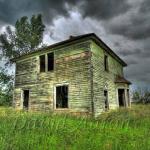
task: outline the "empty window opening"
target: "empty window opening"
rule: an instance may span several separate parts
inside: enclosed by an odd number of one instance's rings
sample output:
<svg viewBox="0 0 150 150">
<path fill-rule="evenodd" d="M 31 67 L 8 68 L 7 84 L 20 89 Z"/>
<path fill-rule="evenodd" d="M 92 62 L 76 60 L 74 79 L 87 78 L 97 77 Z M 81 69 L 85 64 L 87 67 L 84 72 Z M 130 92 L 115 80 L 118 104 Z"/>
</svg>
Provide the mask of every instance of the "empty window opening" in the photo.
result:
<svg viewBox="0 0 150 150">
<path fill-rule="evenodd" d="M 130 106 L 130 93 L 128 88 L 127 90 L 127 94 L 128 106 Z"/>
<path fill-rule="evenodd" d="M 56 89 L 56 108 L 68 108 L 68 86 L 66 85 L 62 86 L 57 86 Z"/>
<path fill-rule="evenodd" d="M 106 54 L 104 57 L 104 65 L 105 71 L 108 71 L 108 56 Z"/>
<path fill-rule="evenodd" d="M 48 61 L 48 71 L 50 71 L 54 70 L 54 53 L 49 53 L 48 55 L 47 53 Z"/>
<path fill-rule="evenodd" d="M 40 58 L 40 72 L 45 72 L 45 55 L 41 55 Z"/>
<path fill-rule="evenodd" d="M 120 108 L 121 106 L 125 106 L 125 90 L 123 89 L 118 89 L 118 96 L 119 104 Z"/>
<path fill-rule="evenodd" d="M 108 91 L 106 89 L 104 92 L 104 96 L 105 108 L 106 111 L 109 110 L 109 106 L 108 97 Z"/>
<path fill-rule="evenodd" d="M 28 109 L 29 103 L 29 90 L 24 90 L 23 93 L 23 108 Z"/>
</svg>

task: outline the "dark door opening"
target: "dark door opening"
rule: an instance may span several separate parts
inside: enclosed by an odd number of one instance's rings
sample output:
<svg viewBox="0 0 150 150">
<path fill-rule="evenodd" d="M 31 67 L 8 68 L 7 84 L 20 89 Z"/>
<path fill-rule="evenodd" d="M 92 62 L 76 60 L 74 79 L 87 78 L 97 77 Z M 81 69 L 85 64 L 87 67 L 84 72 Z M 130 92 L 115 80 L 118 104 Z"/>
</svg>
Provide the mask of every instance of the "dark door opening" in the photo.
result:
<svg viewBox="0 0 150 150">
<path fill-rule="evenodd" d="M 120 107 L 125 106 L 125 90 L 123 89 L 118 89 L 118 95 L 119 105 Z"/>
<path fill-rule="evenodd" d="M 108 91 L 106 89 L 104 92 L 104 96 L 105 108 L 106 111 L 109 110 L 109 106 L 108 97 Z"/>
<path fill-rule="evenodd" d="M 57 86 L 56 89 L 56 108 L 68 108 L 68 86 L 66 85 L 62 86 Z"/>
<path fill-rule="evenodd" d="M 23 93 L 23 107 L 24 109 L 28 109 L 29 103 L 29 90 L 24 90 Z"/>
</svg>

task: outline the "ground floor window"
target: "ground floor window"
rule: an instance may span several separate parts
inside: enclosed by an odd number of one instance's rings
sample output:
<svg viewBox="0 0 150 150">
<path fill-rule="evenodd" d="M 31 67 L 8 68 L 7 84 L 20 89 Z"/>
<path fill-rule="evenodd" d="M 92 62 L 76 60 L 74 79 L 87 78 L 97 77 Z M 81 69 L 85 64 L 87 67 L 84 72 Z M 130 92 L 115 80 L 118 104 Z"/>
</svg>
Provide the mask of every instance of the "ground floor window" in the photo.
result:
<svg viewBox="0 0 150 150">
<path fill-rule="evenodd" d="M 57 86 L 56 89 L 56 108 L 68 108 L 68 85 L 63 85 L 61 86 Z"/>
<path fill-rule="evenodd" d="M 106 90 L 104 90 L 104 96 L 105 108 L 106 111 L 109 110 L 109 106 L 108 97 L 108 91 Z"/>
</svg>

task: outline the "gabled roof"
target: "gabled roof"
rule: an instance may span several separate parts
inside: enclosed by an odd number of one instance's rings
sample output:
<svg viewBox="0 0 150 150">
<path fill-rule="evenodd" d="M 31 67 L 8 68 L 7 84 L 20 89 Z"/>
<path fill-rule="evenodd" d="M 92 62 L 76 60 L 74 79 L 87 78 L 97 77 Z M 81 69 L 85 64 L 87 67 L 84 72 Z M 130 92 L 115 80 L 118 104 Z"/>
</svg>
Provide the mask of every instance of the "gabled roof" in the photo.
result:
<svg viewBox="0 0 150 150">
<path fill-rule="evenodd" d="M 131 84 L 131 82 L 126 79 L 122 76 L 117 76 L 115 80 L 115 83 L 122 83 Z"/>
<path fill-rule="evenodd" d="M 56 43 L 49 46 L 38 49 L 34 51 L 30 52 L 26 54 L 24 54 L 18 57 L 12 59 L 11 61 L 16 62 L 16 61 L 21 59 L 28 55 L 33 55 L 31 54 L 37 53 L 41 51 L 43 52 L 49 49 L 54 48 L 59 46 L 64 45 L 64 46 L 72 43 L 72 42 L 76 42 L 82 39 L 85 40 L 83 39 L 87 40 L 91 39 L 93 40 L 108 53 L 117 60 L 124 66 L 127 66 L 127 64 L 116 54 L 112 51 L 110 47 L 109 47 L 94 33 L 88 33 L 90 34 L 86 34 L 77 36 L 73 36 L 67 40 Z"/>
</svg>

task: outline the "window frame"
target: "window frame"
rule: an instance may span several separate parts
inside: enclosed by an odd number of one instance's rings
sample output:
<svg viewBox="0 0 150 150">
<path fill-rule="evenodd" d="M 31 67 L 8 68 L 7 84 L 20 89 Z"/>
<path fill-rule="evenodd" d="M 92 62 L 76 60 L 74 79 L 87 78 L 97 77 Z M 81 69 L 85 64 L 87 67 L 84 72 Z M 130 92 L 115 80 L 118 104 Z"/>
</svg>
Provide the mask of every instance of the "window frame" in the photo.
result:
<svg viewBox="0 0 150 150">
<path fill-rule="evenodd" d="M 39 66 L 38 64 L 39 68 L 38 66 L 39 70 L 38 68 L 39 72 L 40 73 L 44 73 L 53 72 L 55 69 L 55 52 L 54 51 L 52 52 L 47 53 L 43 54 L 42 54 L 38 56 L 39 60 Z M 53 54 L 53 70 L 48 70 L 48 54 L 52 54 L 51 53 Z M 45 56 L 45 71 L 41 71 L 41 59 L 40 58 L 41 56 Z"/>
<path fill-rule="evenodd" d="M 54 54 L 54 52 L 51 52 L 46 54 L 47 60 L 47 65 L 46 69 L 47 67 L 47 72 L 51 72 L 54 71 L 55 65 L 54 57 L 55 59 Z M 48 56 L 49 54 L 53 54 L 53 69 L 51 70 L 49 70 L 49 57 Z"/>
<path fill-rule="evenodd" d="M 39 56 L 39 72 L 42 73 L 46 72 L 46 55 L 44 54 L 43 54 Z M 45 70 L 44 68 L 45 71 L 41 71 L 41 57 L 44 56 L 44 62 Z"/>
<path fill-rule="evenodd" d="M 56 84 L 54 87 L 54 96 L 53 109 L 56 110 L 66 110 L 70 109 L 69 96 L 70 98 L 69 93 L 69 83 L 63 83 L 59 84 Z M 56 96 L 57 92 L 56 94 L 56 88 L 60 86 L 68 86 L 68 107 L 66 108 L 57 108 L 56 105 L 56 98 L 57 94 Z"/>
<path fill-rule="evenodd" d="M 108 59 L 108 55 L 106 54 L 104 54 L 104 70 L 108 72 L 109 72 L 109 66 Z"/>
</svg>

